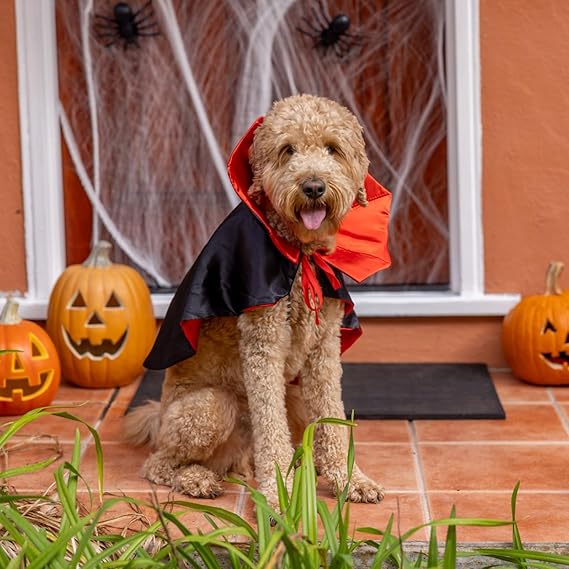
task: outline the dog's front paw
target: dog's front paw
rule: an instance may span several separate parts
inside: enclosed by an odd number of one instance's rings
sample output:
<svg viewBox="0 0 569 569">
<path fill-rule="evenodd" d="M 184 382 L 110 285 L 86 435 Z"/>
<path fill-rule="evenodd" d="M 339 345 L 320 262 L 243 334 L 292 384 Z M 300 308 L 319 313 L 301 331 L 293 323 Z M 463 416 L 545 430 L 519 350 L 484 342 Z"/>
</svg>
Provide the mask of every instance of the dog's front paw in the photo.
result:
<svg viewBox="0 0 569 569">
<path fill-rule="evenodd" d="M 382 486 L 362 474 L 353 477 L 349 484 L 348 488 L 347 499 L 352 502 L 360 503 L 379 503 L 384 497 L 384 490 Z"/>
<path fill-rule="evenodd" d="M 214 498 L 222 494 L 224 491 L 221 477 L 212 471 L 198 464 L 193 464 L 188 466 L 180 468 L 173 478 L 172 485 L 174 489 L 179 492 L 195 498 Z"/>
</svg>

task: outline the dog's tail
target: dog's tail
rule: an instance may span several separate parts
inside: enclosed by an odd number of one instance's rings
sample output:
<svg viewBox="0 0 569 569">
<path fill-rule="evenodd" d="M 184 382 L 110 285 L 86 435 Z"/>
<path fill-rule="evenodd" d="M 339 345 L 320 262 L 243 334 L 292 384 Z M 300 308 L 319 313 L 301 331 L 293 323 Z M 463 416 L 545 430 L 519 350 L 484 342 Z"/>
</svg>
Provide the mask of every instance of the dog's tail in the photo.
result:
<svg viewBox="0 0 569 569">
<path fill-rule="evenodd" d="M 124 441 L 136 446 L 140 446 L 148 444 L 153 448 L 157 446 L 160 423 L 160 402 L 156 401 L 149 401 L 141 406 L 137 407 L 124 418 L 124 426 L 123 437 Z"/>
</svg>

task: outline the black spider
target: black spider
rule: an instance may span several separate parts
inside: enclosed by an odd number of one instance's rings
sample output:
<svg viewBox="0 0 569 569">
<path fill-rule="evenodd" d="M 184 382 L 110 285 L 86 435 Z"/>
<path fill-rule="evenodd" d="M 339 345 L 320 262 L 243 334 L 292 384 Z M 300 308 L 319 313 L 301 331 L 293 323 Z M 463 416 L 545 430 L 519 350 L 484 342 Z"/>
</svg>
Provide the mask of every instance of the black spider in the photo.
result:
<svg viewBox="0 0 569 569">
<path fill-rule="evenodd" d="M 333 50 L 336 55 L 341 58 L 350 52 L 354 46 L 358 46 L 362 44 L 363 38 L 361 35 L 348 33 L 351 23 L 350 18 L 344 14 L 338 14 L 331 19 L 326 17 L 324 7 L 320 2 L 321 13 L 318 13 L 313 7 L 314 22 L 310 22 L 305 16 L 303 20 L 308 27 L 308 30 L 297 27 L 297 30 L 310 37 L 314 41 L 313 48 L 323 50 L 327 53 Z"/>
<path fill-rule="evenodd" d="M 156 36 L 161 34 L 157 29 L 158 23 L 152 19 L 153 13 L 151 6 L 153 0 L 148 0 L 140 9 L 134 11 L 127 2 L 120 2 L 114 5 L 113 10 L 113 18 L 99 14 L 95 14 L 94 31 L 98 38 L 113 38 L 103 46 L 108 47 L 113 45 L 118 41 L 123 41 L 123 47 L 126 51 L 129 45 L 133 45 L 139 48 L 138 38 L 146 36 Z"/>
</svg>

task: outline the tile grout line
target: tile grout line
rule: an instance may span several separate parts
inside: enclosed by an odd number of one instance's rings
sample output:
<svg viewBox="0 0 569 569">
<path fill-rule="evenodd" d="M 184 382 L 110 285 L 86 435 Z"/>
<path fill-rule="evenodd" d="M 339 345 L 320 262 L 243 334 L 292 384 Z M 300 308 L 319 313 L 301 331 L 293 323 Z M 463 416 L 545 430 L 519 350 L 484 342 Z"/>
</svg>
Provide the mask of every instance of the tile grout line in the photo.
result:
<svg viewBox="0 0 569 569">
<path fill-rule="evenodd" d="M 241 517 L 243 517 L 243 513 L 245 502 L 246 496 L 245 491 L 245 487 L 241 487 L 240 490 L 239 495 L 237 499 L 234 513 Z"/>
<path fill-rule="evenodd" d="M 529 445 L 536 446 L 565 446 L 569 445 L 569 441 L 565 440 L 533 440 L 529 439 L 525 440 L 501 440 L 497 439 L 493 440 L 472 440 L 464 439 L 466 440 L 446 441 L 439 440 L 425 441 L 420 442 L 420 446 L 430 446 L 434 445 L 439 446 L 464 446 L 468 445 L 473 446 L 525 446 Z"/>
<path fill-rule="evenodd" d="M 415 425 L 413 421 L 408 421 L 407 424 L 411 442 L 411 448 L 413 456 L 413 461 L 415 469 L 416 479 L 419 492 L 422 512 L 425 524 L 431 522 L 431 514 L 428 497 L 426 491 L 426 487 L 423 469 Z"/>
<path fill-rule="evenodd" d="M 516 400 L 509 400 L 503 399 L 502 402 L 505 406 L 520 406 L 524 405 L 531 406 L 543 406 L 550 405 L 551 401 L 549 400 L 536 400 L 532 401 L 520 399 Z"/>
<path fill-rule="evenodd" d="M 569 437 L 569 420 L 567 416 L 552 392 L 551 387 L 546 390 L 552 405 L 554 408 L 561 422 L 563 427 Z"/>
<path fill-rule="evenodd" d="M 100 415 L 94 425 L 91 425 L 97 432 L 103 421 L 108 411 L 111 407 L 118 394 L 120 388 L 115 388 L 113 392 L 107 401 Z M 89 435 L 86 439 L 81 445 L 80 459 L 82 460 L 87 450 L 90 445 L 94 440 L 93 434 L 89 431 Z"/>
</svg>

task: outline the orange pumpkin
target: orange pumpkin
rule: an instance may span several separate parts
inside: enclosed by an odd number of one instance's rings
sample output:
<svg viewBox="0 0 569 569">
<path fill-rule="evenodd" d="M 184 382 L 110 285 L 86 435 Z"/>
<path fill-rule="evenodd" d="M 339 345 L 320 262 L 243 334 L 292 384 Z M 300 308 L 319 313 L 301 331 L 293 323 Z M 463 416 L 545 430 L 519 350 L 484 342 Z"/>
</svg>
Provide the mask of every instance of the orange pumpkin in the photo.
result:
<svg viewBox="0 0 569 569">
<path fill-rule="evenodd" d="M 569 385 L 569 295 L 562 292 L 559 286 L 559 278 L 564 266 L 562 262 L 551 262 L 547 270 L 545 291 L 544 295 L 534 295 L 525 298 L 509 312 L 503 321 L 502 334 L 503 349 L 507 360 L 513 372 L 517 377 L 530 383 L 541 385 Z"/>
<path fill-rule="evenodd" d="M 58 279 L 51 293 L 48 307 L 47 328 L 59 352 L 64 379 L 83 387 L 107 388 L 125 385 L 135 380 L 143 371 L 142 363 L 154 340 L 156 325 L 148 287 L 137 271 L 125 265 L 113 264 L 110 259 L 111 243 L 100 241 L 83 264 L 69 266 Z"/>
<path fill-rule="evenodd" d="M 19 304 L 9 297 L 0 315 L 0 350 L 18 350 L 0 354 L 0 415 L 15 415 L 22 414 L 35 408 L 51 404 L 60 383 L 61 372 L 59 359 L 55 347 L 46 331 L 32 321 L 22 320 L 18 312 Z"/>
</svg>

